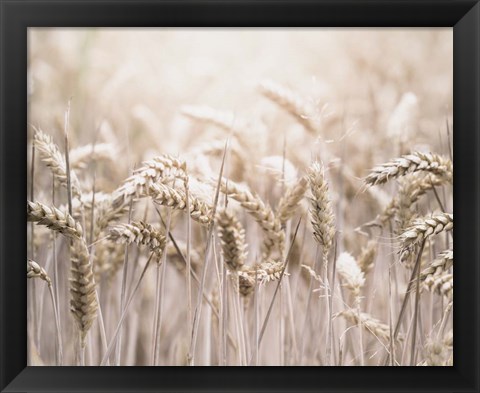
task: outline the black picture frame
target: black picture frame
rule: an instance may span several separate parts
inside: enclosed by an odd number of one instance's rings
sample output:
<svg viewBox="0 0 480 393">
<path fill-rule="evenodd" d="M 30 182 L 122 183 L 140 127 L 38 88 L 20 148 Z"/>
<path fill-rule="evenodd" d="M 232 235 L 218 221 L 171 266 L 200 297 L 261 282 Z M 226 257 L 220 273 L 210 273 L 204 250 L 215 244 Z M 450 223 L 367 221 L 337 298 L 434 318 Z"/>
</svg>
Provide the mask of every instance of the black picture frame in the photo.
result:
<svg viewBox="0 0 480 393">
<path fill-rule="evenodd" d="M 151 392 L 184 391 L 227 392 L 298 392 L 302 391 L 369 392 L 385 391 L 396 392 L 479 392 L 479 287 L 480 281 L 479 250 L 480 118 L 480 3 L 470 0 L 358 0 L 314 1 L 296 0 L 218 1 L 213 0 L 185 1 L 112 1 L 0 0 L 1 24 L 1 122 L 0 145 L 1 150 L 0 235 L 1 265 L 0 388 L 2 392 Z M 331 27 L 390 26 L 394 27 L 449 26 L 454 29 L 454 118 L 455 126 L 454 147 L 455 161 L 454 208 L 456 216 L 455 246 L 454 367 L 367 367 L 293 367 L 227 368 L 203 367 L 102 367 L 26 367 L 26 286 L 24 261 L 26 256 L 26 240 L 24 202 L 26 194 L 27 154 L 26 150 L 27 82 L 27 27 L 55 27 L 106 26 L 148 26 L 249 27 L 266 26 Z"/>
</svg>

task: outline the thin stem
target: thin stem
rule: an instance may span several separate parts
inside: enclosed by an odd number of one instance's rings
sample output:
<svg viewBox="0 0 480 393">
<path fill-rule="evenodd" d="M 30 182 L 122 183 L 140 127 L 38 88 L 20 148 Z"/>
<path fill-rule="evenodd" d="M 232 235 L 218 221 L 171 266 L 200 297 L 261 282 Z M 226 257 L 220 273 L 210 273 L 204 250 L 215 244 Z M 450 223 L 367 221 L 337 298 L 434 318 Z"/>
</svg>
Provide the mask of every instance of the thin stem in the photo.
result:
<svg viewBox="0 0 480 393">
<path fill-rule="evenodd" d="M 328 304 L 328 322 L 327 339 L 328 357 L 327 357 L 329 364 L 333 364 L 331 361 L 331 357 L 333 345 L 332 330 L 333 332 L 333 322 L 332 318 L 333 312 L 333 296 L 335 289 L 336 262 L 337 256 L 337 246 L 338 242 L 339 241 L 335 240 L 333 261 L 332 268 L 332 283 L 330 287 L 329 280 L 326 281 L 327 287 L 329 291 Z M 325 273 L 328 274 L 328 267 Z"/>
<path fill-rule="evenodd" d="M 417 272 L 420 268 L 421 253 L 419 253 L 413 270 L 407 287 L 402 305 L 395 328 L 393 338 L 395 341 L 397 338 L 400 330 L 400 326 L 404 316 L 406 310 L 406 306 L 408 302 L 415 277 L 417 276 Z M 390 358 L 390 354 L 388 354 L 384 362 L 385 367 L 388 363 Z M 423 243 L 422 246 L 423 249 Z"/>
<path fill-rule="evenodd" d="M 56 241 L 57 235 L 54 230 L 52 234 L 53 236 L 53 242 L 52 246 L 53 250 L 53 273 L 54 291 L 55 303 L 58 308 L 59 302 L 59 282 L 58 263 L 56 249 Z M 55 206 L 55 176 L 56 175 L 52 174 L 52 205 Z M 57 310 L 58 314 L 58 329 L 61 333 L 61 325 L 60 312 L 61 311 Z M 60 338 L 61 341 L 61 335 Z"/>
<path fill-rule="evenodd" d="M 100 365 L 104 367 L 108 359 L 111 354 L 117 339 L 120 330 L 123 324 L 125 318 L 127 314 L 128 309 L 143 279 L 145 274 L 154 254 L 152 251 L 149 258 L 146 263 L 144 268 L 130 296 L 127 301 L 125 306 L 123 310 L 112 339 L 109 344 Z"/>
<path fill-rule="evenodd" d="M 228 149 L 228 138 L 225 145 L 225 147 L 217 184 L 216 193 L 211 216 L 211 220 L 209 225 L 206 249 L 202 274 L 196 308 L 194 313 L 190 347 L 188 352 L 187 359 L 190 366 L 194 365 L 195 350 L 196 346 L 198 331 L 202 308 L 202 298 L 204 290 L 206 275 L 208 264 L 211 245 L 213 238 L 213 234 L 216 210 L 217 208 L 221 182 L 225 161 L 226 154 Z"/>
<path fill-rule="evenodd" d="M 191 263 L 191 218 L 189 213 L 190 211 L 190 203 L 188 181 L 188 175 L 187 175 L 184 183 L 185 189 L 187 213 L 187 218 L 186 251 L 186 263 L 187 267 L 186 274 L 187 296 L 187 325 L 189 328 L 192 327 L 192 300 Z"/>
<path fill-rule="evenodd" d="M 79 366 L 85 366 L 85 346 L 83 341 L 81 337 L 79 337 Z M 81 333 L 78 334 L 81 335 Z"/>
<path fill-rule="evenodd" d="M 158 305 L 158 309 L 155 310 L 155 313 L 158 313 L 156 320 L 157 325 L 155 327 L 154 350 L 153 366 L 158 364 L 159 351 L 160 343 L 159 345 L 160 337 L 160 331 L 162 320 L 163 303 L 165 287 L 166 267 L 166 260 L 167 252 L 164 251 L 162 256 L 161 267 L 161 273 L 160 282 L 157 288 L 157 293 L 159 298 Z M 169 210 L 167 220 L 167 224 L 166 228 L 167 238 L 170 231 L 171 219 L 171 210 Z"/>
<path fill-rule="evenodd" d="M 361 366 L 365 365 L 364 353 L 363 338 L 363 330 L 361 316 L 361 300 L 360 295 L 357 295 L 355 300 L 358 316 L 358 325 L 357 323 L 359 335 L 360 351 L 360 356 Z"/>
<path fill-rule="evenodd" d="M 391 271 L 392 267 L 389 263 L 388 270 L 388 280 L 389 302 L 389 341 L 391 365 L 393 367 L 395 363 L 394 362 L 395 354 L 394 350 L 393 329 L 393 310 L 392 287 L 392 278 Z"/>
<path fill-rule="evenodd" d="M 30 317 L 32 322 L 30 326 L 31 330 L 29 335 L 34 345 L 37 347 L 38 340 L 36 340 L 34 332 L 39 328 L 38 323 L 38 319 L 35 305 L 36 299 L 35 293 L 36 291 L 36 280 L 31 280 L 30 288 L 28 292 L 29 298 L 29 305 Z M 35 166 L 35 147 L 32 142 L 31 153 L 31 172 L 30 197 L 31 201 L 34 201 L 34 188 Z M 30 256 L 32 260 L 35 260 L 35 223 L 32 221 L 30 226 L 31 230 L 30 235 L 31 235 L 30 244 Z M 29 351 L 30 354 L 33 351 Z"/>
<path fill-rule="evenodd" d="M 324 273 L 325 297 L 327 308 L 327 313 L 329 320 L 331 319 L 330 298 L 330 292 L 328 274 L 328 256 L 324 248 L 323 253 L 323 257 L 322 257 Z M 331 365 L 331 356 L 330 333 L 330 324 L 328 321 L 327 327 L 326 342 L 325 349 L 326 347 L 325 354 L 325 365 Z"/>
<path fill-rule="evenodd" d="M 262 326 L 258 340 L 258 345 L 260 346 L 262 340 L 266 329 L 269 318 L 271 314 L 276 297 L 278 292 L 288 264 L 293 247 L 298 231 L 301 220 L 301 217 L 298 222 L 293 236 L 288 251 L 284 264 L 284 265 L 279 278 L 271 301 L 269 307 L 268 311 Z"/>
<path fill-rule="evenodd" d="M 57 340 L 56 343 L 56 365 L 62 366 L 63 362 L 63 349 L 61 337 L 60 322 L 57 305 L 52 285 L 48 285 L 49 292 L 50 294 L 55 321 L 56 331 L 56 336 Z"/>
<path fill-rule="evenodd" d="M 126 295 L 126 291 L 128 272 L 129 262 L 128 264 L 129 259 L 128 254 L 129 248 L 127 243 L 125 246 L 124 263 L 123 262 L 122 280 L 121 288 L 120 307 L 120 313 L 122 314 L 124 307 Z M 115 360 L 115 365 L 118 366 L 120 365 L 121 356 L 122 336 L 122 331 L 120 328 L 116 345 Z M 128 223 L 130 223 L 132 214 L 133 198 L 130 202 L 128 219 Z"/>
<path fill-rule="evenodd" d="M 70 110 L 71 102 L 69 99 L 64 121 L 64 127 L 65 149 L 66 172 L 67 178 L 67 185 L 68 205 L 69 213 L 72 217 L 73 214 L 72 205 L 72 198 L 71 175 L 70 171 L 69 148 L 69 141 L 68 132 L 69 128 Z"/>
<path fill-rule="evenodd" d="M 414 313 L 413 328 L 411 347 L 410 365 L 413 366 L 415 365 L 416 351 L 415 347 L 416 341 L 417 324 L 418 318 L 419 309 L 420 295 L 420 269 L 421 268 L 417 269 L 416 286 L 415 309 Z M 425 239 L 420 246 L 419 254 L 417 258 L 419 260 L 421 259 L 421 255 L 423 251 L 425 243 Z"/>
<path fill-rule="evenodd" d="M 303 364 L 304 350 L 304 343 L 306 332 L 307 325 L 310 315 L 310 307 L 312 296 L 313 290 L 314 280 L 312 276 L 310 276 L 310 281 L 307 298 L 307 302 L 304 321 L 302 331 L 300 347 L 301 352 L 300 355 L 300 364 Z M 316 247 L 315 260 L 315 272 L 317 272 L 319 267 L 319 260 L 318 256 L 319 252 L 319 246 L 317 243 Z"/>
<path fill-rule="evenodd" d="M 259 318 L 258 291 L 259 287 L 258 282 L 258 265 L 255 270 L 255 278 L 254 301 L 254 335 L 255 339 L 254 348 L 254 357 L 255 361 L 254 365 L 258 367 L 259 359 Z"/>
<path fill-rule="evenodd" d="M 161 271 L 160 267 L 161 267 L 160 263 L 157 263 L 156 268 L 156 292 L 154 304 L 154 317 L 152 331 L 152 345 L 151 360 L 152 366 L 155 366 L 155 358 L 157 343 L 157 336 L 158 314 L 158 306 L 160 298 L 160 279 Z"/>
</svg>

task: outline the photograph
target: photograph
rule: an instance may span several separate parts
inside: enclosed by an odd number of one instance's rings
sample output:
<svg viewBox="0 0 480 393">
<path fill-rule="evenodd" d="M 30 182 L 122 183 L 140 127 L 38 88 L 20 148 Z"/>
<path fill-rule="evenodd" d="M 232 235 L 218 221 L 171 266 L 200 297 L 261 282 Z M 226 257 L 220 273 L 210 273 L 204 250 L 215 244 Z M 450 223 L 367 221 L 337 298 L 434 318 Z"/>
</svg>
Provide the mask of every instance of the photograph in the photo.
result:
<svg viewBox="0 0 480 393">
<path fill-rule="evenodd" d="M 453 27 L 364 28 L 199 28 L 27 27 L 27 176 L 27 310 L 27 366 L 453 366 Z"/>
</svg>

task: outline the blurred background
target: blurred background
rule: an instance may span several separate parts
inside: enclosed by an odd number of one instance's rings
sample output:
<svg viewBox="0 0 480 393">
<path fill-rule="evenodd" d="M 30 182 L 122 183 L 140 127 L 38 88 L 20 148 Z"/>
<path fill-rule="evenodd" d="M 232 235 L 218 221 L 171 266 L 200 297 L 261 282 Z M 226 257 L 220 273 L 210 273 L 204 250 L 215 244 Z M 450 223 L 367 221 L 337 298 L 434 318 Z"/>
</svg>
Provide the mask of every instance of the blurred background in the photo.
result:
<svg viewBox="0 0 480 393">
<path fill-rule="evenodd" d="M 236 116 L 249 120 L 259 119 L 272 126 L 281 114 L 272 110 L 272 104 L 260 96 L 256 90 L 257 84 L 264 79 L 271 79 L 296 91 L 308 101 L 328 106 L 325 114 L 341 116 L 347 129 L 355 124 L 356 129 L 380 139 L 385 138 L 389 118 L 405 93 L 411 92 L 416 96 L 420 113 L 415 134 L 418 143 L 431 143 L 452 111 L 452 29 L 126 29 L 64 29 L 30 28 L 29 33 L 29 122 L 53 133 L 57 133 L 57 124 L 62 125 L 67 102 L 71 99 L 71 136 L 73 145 L 92 143 L 92 136 L 102 123 L 107 124 L 125 149 L 127 136 L 135 148 L 128 159 L 138 161 L 138 154 L 152 148 L 176 151 L 189 141 L 190 124 L 180 112 L 183 105 L 207 105 L 217 109 L 233 111 Z M 343 131 L 326 129 L 325 138 L 333 137 Z M 278 140 L 278 130 L 272 129 L 268 137 Z"/>
</svg>

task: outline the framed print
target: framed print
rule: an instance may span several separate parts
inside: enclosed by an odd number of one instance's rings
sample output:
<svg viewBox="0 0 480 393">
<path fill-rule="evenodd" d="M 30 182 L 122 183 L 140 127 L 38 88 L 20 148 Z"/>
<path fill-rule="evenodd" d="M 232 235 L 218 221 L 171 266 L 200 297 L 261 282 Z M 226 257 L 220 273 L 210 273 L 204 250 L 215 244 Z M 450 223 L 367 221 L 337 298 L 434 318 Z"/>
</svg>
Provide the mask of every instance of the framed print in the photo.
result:
<svg viewBox="0 0 480 393">
<path fill-rule="evenodd" d="M 478 391 L 478 295 L 479 73 L 480 7 L 477 1 L 279 2 L 168 2 L 2 1 L 1 264 L 1 390 L 6 392 L 95 391 Z"/>
</svg>

